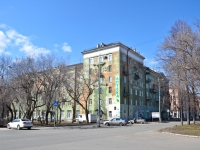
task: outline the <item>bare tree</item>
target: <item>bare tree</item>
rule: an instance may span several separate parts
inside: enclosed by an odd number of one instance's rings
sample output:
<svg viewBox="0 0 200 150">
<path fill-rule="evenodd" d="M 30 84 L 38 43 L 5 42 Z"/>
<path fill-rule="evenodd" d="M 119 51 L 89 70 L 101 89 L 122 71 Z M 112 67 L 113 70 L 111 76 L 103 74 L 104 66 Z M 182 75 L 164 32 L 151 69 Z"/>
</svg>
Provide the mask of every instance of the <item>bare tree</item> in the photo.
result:
<svg viewBox="0 0 200 150">
<path fill-rule="evenodd" d="M 187 104 L 187 121 L 189 125 L 190 123 L 190 116 L 191 102 L 193 98 L 193 104 L 195 101 L 195 96 L 197 93 L 199 86 L 198 87 L 199 82 L 199 78 L 195 77 L 199 74 L 199 56 L 200 40 L 198 32 L 193 31 L 193 29 L 184 21 L 182 21 L 178 20 L 171 29 L 168 37 L 166 37 L 161 45 L 157 55 L 158 60 L 160 60 L 162 66 L 171 78 L 175 78 L 177 80 L 182 84 L 180 85 L 184 85 L 184 90 L 186 91 L 187 95 L 186 94 L 187 99 L 185 99 Z M 194 93 L 193 97 L 191 97 L 191 93 Z"/>
</svg>

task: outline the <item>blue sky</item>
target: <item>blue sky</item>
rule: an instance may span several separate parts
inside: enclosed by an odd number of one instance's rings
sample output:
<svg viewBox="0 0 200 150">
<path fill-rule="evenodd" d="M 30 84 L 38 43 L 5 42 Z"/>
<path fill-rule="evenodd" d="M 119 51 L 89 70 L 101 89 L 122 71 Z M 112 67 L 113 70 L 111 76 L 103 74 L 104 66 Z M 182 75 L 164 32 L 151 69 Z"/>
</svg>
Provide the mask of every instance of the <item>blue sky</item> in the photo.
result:
<svg viewBox="0 0 200 150">
<path fill-rule="evenodd" d="M 51 53 L 62 57 L 71 64 L 82 62 L 82 56 L 81 52 L 87 49 L 94 48 L 98 44 L 102 42 L 106 44 L 116 42 L 121 42 L 130 47 L 134 48 L 145 57 L 145 65 L 146 65 L 152 68 L 157 68 L 157 63 L 154 59 L 155 52 L 162 41 L 164 36 L 167 36 L 168 32 L 173 24 L 179 19 L 184 20 L 191 24 L 200 18 L 200 1 L 196 0 L 114 0 L 36 0 L 32 1 L 22 0 L 1 0 L 0 9 L 0 53 L 9 55 L 13 57 L 18 57 L 30 55 L 46 54 Z"/>
</svg>

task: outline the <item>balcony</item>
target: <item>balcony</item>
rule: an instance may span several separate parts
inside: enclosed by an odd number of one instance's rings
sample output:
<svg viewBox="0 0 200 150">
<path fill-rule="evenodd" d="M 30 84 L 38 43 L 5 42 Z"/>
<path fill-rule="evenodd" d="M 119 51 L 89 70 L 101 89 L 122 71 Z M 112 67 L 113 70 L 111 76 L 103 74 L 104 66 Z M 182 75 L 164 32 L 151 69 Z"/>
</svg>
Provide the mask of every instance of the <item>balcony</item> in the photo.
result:
<svg viewBox="0 0 200 150">
<path fill-rule="evenodd" d="M 128 92 L 124 92 L 123 95 L 124 97 L 128 97 L 129 95 L 129 93 Z"/>
<path fill-rule="evenodd" d="M 150 96 L 146 96 L 146 100 L 151 100 L 151 97 Z"/>
<path fill-rule="evenodd" d="M 147 74 L 150 74 L 150 71 L 148 70 L 147 69 L 145 73 Z"/>
<path fill-rule="evenodd" d="M 151 82 L 151 79 L 147 78 L 146 80 L 146 84 L 147 83 Z"/>
<path fill-rule="evenodd" d="M 126 75 L 130 74 L 129 73 L 127 70 L 123 70 L 123 74 Z"/>
<path fill-rule="evenodd" d="M 139 75 L 135 73 L 134 76 L 135 81 L 136 80 L 140 79 Z"/>
<path fill-rule="evenodd" d="M 154 94 L 157 93 L 157 89 L 153 88 L 151 88 L 150 87 L 149 92 Z"/>
</svg>

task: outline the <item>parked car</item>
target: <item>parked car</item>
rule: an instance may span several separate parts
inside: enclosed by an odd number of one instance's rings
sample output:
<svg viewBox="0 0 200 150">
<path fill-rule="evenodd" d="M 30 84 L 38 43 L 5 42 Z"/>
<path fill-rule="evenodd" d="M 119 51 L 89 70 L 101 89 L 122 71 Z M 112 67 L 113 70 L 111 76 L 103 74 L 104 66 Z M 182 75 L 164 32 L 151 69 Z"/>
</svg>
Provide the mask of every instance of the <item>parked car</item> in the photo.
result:
<svg viewBox="0 0 200 150">
<path fill-rule="evenodd" d="M 146 121 L 144 118 L 140 117 L 136 119 L 136 123 L 139 123 L 144 124 Z"/>
<path fill-rule="evenodd" d="M 1 119 L 0 120 L 0 126 L 3 126 L 4 125 L 4 121 Z"/>
<path fill-rule="evenodd" d="M 121 126 L 126 125 L 126 121 L 120 118 L 113 118 L 107 121 L 104 121 L 104 125 L 110 126 L 111 125 L 120 125 Z"/>
<path fill-rule="evenodd" d="M 14 119 L 13 121 L 8 123 L 7 126 L 8 129 L 15 128 L 19 130 L 22 128 L 27 128 L 28 130 L 32 129 L 30 128 L 33 127 L 33 123 L 28 119 Z"/>
<path fill-rule="evenodd" d="M 129 123 L 134 124 L 135 123 L 139 123 L 143 124 L 147 122 L 146 121 L 144 118 L 140 117 L 136 118 L 135 118 L 131 120 L 129 120 Z"/>
</svg>

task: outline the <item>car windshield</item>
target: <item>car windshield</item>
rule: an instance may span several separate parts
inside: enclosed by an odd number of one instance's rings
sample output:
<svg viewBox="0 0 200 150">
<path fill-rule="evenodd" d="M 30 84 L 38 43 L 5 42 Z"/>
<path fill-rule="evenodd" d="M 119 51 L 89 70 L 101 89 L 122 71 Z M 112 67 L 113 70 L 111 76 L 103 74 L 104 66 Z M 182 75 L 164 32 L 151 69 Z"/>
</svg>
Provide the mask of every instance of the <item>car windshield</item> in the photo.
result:
<svg viewBox="0 0 200 150">
<path fill-rule="evenodd" d="M 20 119 L 23 121 L 31 121 L 28 119 Z"/>
</svg>

